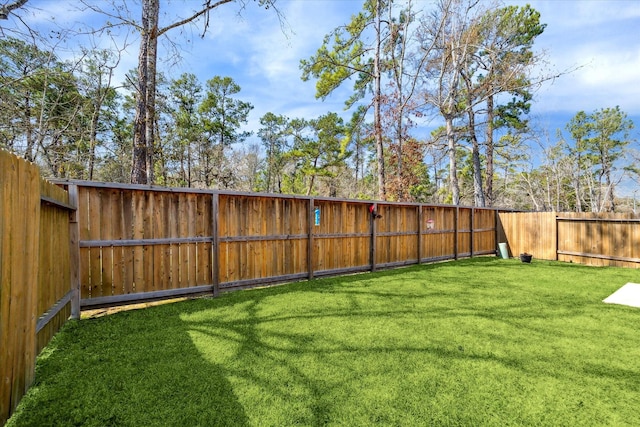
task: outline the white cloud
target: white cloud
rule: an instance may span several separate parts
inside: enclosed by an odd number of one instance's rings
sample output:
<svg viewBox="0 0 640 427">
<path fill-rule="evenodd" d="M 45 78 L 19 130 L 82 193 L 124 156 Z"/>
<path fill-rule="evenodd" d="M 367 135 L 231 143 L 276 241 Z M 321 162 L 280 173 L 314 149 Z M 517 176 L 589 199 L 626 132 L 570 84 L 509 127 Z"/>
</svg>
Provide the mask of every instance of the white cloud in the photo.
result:
<svg viewBox="0 0 640 427">
<path fill-rule="evenodd" d="M 259 118 L 268 112 L 294 117 L 314 118 L 329 111 L 343 112 L 344 100 L 349 96 L 341 92 L 323 102 L 315 99 L 315 81 L 301 81 L 300 60 L 313 54 L 321 45 L 324 35 L 350 19 L 350 15 L 361 6 L 360 2 L 341 2 L 321 0 L 281 1 L 277 2 L 284 18 L 282 22 L 272 10 L 246 9 L 240 18 L 230 9 L 225 11 L 221 9 L 216 17 L 217 30 L 205 38 L 211 53 L 203 58 L 192 55 L 190 59 L 202 73 L 205 69 L 211 74 L 231 75 L 243 88 L 239 97 L 252 103 L 255 107 L 250 116 L 249 130 L 259 129 Z"/>
<path fill-rule="evenodd" d="M 556 71 L 575 70 L 555 80 L 554 84 L 549 84 L 537 94 L 538 102 L 542 103 L 539 109 L 549 112 L 576 112 L 580 110 L 589 111 L 600 108 L 618 105 L 631 115 L 640 115 L 640 95 L 637 84 L 640 79 L 640 40 L 637 36 L 637 29 L 640 25 L 640 2 L 628 1 L 533 1 L 531 5 L 542 13 L 541 21 L 549 24 L 536 46 L 548 54 L 548 60 Z"/>
</svg>

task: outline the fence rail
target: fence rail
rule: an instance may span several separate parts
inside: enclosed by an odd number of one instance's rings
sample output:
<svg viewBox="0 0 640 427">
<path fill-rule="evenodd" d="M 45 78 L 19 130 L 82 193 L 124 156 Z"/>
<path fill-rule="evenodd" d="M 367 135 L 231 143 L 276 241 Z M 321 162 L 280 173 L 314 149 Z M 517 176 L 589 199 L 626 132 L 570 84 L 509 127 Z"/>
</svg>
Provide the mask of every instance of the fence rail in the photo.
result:
<svg viewBox="0 0 640 427">
<path fill-rule="evenodd" d="M 496 211 L 492 209 L 435 205 L 372 202 L 308 197 L 160 188 L 135 185 L 112 185 L 80 181 L 58 182 L 77 196 L 79 278 L 81 306 L 87 309 L 178 296 L 220 292 L 252 286 L 377 269 L 493 253 L 496 247 Z"/>
</svg>

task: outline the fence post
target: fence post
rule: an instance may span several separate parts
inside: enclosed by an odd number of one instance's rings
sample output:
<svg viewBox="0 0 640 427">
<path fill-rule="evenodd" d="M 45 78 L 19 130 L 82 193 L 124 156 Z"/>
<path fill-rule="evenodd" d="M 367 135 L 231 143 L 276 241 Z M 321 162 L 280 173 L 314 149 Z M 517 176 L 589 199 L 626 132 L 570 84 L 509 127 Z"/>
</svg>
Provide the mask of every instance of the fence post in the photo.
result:
<svg viewBox="0 0 640 427">
<path fill-rule="evenodd" d="M 473 258 L 474 250 L 474 232 L 475 208 L 472 207 L 470 210 L 470 258 Z"/>
<path fill-rule="evenodd" d="M 377 241 L 376 234 L 376 223 L 375 219 L 376 219 L 374 212 L 378 212 L 378 205 L 374 203 L 372 213 L 369 217 L 370 218 L 371 240 L 370 254 L 371 266 L 371 272 L 376 271 L 376 252 L 377 246 L 376 239 Z"/>
<path fill-rule="evenodd" d="M 460 207 L 456 206 L 454 212 L 454 222 L 455 226 L 454 239 L 454 260 L 458 260 L 458 254 L 459 250 L 458 246 L 459 226 L 459 208 Z"/>
<path fill-rule="evenodd" d="M 69 225 L 70 247 L 70 285 L 72 293 L 71 306 L 71 319 L 80 319 L 81 310 L 80 303 L 80 262 L 78 210 L 78 185 L 68 185 L 69 204 L 75 208 L 69 212 Z"/>
<path fill-rule="evenodd" d="M 212 234 L 212 268 L 213 296 L 216 297 L 219 295 L 219 249 L 220 245 L 219 238 L 218 224 L 219 210 L 219 195 L 217 191 L 212 193 Z"/>
<path fill-rule="evenodd" d="M 313 279 L 314 275 L 314 258 L 313 260 L 314 254 L 313 247 L 314 243 L 313 239 L 315 222 L 315 202 L 314 198 L 310 198 L 308 205 L 308 214 L 307 218 L 308 224 L 308 239 L 307 256 L 308 280 Z"/>
<path fill-rule="evenodd" d="M 499 230 L 498 231 L 499 223 L 499 210 L 494 208 L 493 212 L 494 212 L 494 236 L 495 243 L 496 255 L 498 255 L 498 245 L 500 241 Z"/>
<path fill-rule="evenodd" d="M 418 210 L 418 228 L 417 226 L 418 233 L 418 237 L 417 242 L 418 246 L 417 250 L 418 264 L 422 264 L 422 231 L 423 217 L 423 213 L 422 204 L 418 204 L 417 208 Z"/>
<path fill-rule="evenodd" d="M 555 220 L 555 260 L 558 261 L 559 257 L 559 253 L 558 255 L 559 249 L 559 225 L 558 216 L 556 212 L 554 222 Z"/>
</svg>

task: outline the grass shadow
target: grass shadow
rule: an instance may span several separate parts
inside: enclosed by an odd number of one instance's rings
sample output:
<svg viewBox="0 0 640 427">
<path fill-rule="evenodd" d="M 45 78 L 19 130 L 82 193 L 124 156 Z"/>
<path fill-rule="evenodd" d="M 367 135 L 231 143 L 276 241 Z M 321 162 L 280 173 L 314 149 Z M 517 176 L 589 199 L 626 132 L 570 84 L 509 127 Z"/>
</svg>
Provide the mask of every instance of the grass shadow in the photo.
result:
<svg viewBox="0 0 640 427">
<path fill-rule="evenodd" d="M 180 426 L 249 425 L 246 413 L 234 394 L 233 389 L 221 367 L 204 359 L 185 330 L 184 323 L 180 317 L 187 304 L 182 307 L 165 307 L 160 314 L 139 310 L 93 319 L 69 322 L 38 359 L 35 382 L 7 426 Z"/>
<path fill-rule="evenodd" d="M 569 269 L 560 275 L 553 263 L 538 262 L 528 265 L 488 257 L 452 263 L 435 264 L 223 294 L 221 298 L 193 300 L 68 324 L 38 361 L 37 382 L 11 423 L 19 425 L 91 425 L 372 425 L 492 425 L 498 419 L 502 424 L 529 425 L 583 424 L 595 420 L 604 423 L 633 421 L 635 411 L 616 408 L 615 400 L 634 398 L 640 386 L 638 369 L 624 353 L 640 345 L 632 327 L 639 318 L 638 312 L 604 309 L 595 296 L 614 285 L 598 283 L 603 280 L 623 280 L 633 273 L 615 270 Z M 566 285 L 570 277 L 583 283 Z"/>
</svg>

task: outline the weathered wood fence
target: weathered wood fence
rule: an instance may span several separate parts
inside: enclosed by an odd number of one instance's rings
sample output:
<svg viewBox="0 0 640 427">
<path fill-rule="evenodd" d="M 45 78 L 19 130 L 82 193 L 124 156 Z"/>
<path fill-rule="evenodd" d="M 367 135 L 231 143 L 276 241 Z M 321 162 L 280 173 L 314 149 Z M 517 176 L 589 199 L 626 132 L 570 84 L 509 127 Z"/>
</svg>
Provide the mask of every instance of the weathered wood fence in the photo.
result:
<svg viewBox="0 0 640 427">
<path fill-rule="evenodd" d="M 492 209 L 393 203 L 375 203 L 364 201 L 182 189 L 152 188 L 145 186 L 119 185 L 76 181 L 62 183 L 78 200 L 78 242 L 81 307 L 86 309 L 157 299 L 224 291 L 246 287 L 413 264 L 496 253 L 496 211 Z"/>
<path fill-rule="evenodd" d="M 5 422 L 33 381 L 34 377 L 36 356 L 69 317 L 71 313 L 71 303 L 74 295 L 71 263 L 70 238 L 70 212 L 74 212 L 69 196 L 63 189 L 41 179 L 37 167 L 0 149 L 0 384 L 0 426 Z"/>
<path fill-rule="evenodd" d="M 535 258 L 577 263 L 598 266 L 615 266 L 631 268 L 640 268 L 640 219 L 637 215 L 610 213 L 563 213 L 549 212 L 515 213 L 500 212 L 498 223 L 498 242 L 507 242 L 512 256 L 525 252 L 533 254 Z"/>
</svg>

